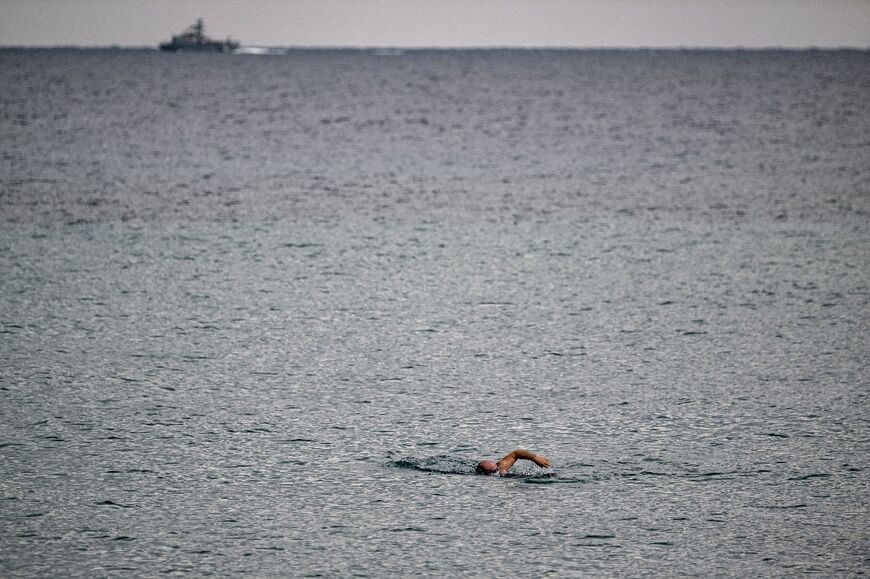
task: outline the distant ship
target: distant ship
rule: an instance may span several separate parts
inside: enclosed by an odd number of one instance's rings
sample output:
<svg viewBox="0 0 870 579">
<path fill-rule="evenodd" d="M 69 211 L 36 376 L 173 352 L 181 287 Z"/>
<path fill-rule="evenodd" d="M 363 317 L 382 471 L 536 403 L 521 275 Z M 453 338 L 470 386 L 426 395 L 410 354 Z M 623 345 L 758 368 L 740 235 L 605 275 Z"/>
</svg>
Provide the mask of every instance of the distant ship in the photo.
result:
<svg viewBox="0 0 870 579">
<path fill-rule="evenodd" d="M 163 51 L 168 51 L 175 52 L 182 51 L 205 52 L 233 52 L 239 48 L 239 43 L 228 38 L 226 41 L 213 40 L 204 34 L 204 29 L 203 20 L 200 18 L 192 25 L 185 30 L 182 34 L 173 36 L 171 42 L 160 43 L 159 48 Z"/>
</svg>

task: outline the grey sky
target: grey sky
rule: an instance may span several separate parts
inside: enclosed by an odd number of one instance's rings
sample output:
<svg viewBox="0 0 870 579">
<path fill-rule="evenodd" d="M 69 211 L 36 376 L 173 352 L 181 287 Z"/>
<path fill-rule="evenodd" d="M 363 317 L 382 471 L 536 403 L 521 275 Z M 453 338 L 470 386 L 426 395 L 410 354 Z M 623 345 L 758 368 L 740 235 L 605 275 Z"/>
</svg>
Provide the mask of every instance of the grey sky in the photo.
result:
<svg viewBox="0 0 870 579">
<path fill-rule="evenodd" d="M 221 38 L 231 36 L 249 46 L 390 46 L 415 47 L 501 46 L 618 47 L 849 47 L 870 48 L 870 0 L 253 0 L 0 0 L 0 45 L 154 46 L 202 16 L 210 36 Z"/>
</svg>

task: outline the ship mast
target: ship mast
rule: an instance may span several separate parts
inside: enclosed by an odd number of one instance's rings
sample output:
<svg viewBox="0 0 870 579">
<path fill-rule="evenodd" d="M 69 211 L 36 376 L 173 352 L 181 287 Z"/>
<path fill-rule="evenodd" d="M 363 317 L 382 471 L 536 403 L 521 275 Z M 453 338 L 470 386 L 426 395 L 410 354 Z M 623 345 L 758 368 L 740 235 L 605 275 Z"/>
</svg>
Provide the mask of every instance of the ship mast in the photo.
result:
<svg viewBox="0 0 870 579">
<path fill-rule="evenodd" d="M 198 18 L 194 27 L 195 40 L 197 44 L 203 44 L 204 40 L 204 26 L 202 18 Z"/>
</svg>

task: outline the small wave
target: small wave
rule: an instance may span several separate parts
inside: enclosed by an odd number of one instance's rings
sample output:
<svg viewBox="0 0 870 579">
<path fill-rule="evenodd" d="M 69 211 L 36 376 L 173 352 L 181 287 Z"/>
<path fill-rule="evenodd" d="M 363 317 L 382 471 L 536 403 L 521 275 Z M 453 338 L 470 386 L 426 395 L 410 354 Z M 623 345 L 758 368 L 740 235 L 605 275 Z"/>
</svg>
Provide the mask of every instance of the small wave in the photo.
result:
<svg viewBox="0 0 870 579">
<path fill-rule="evenodd" d="M 285 48 L 250 46 L 245 46 L 239 48 L 234 51 L 234 54 L 261 56 L 279 56 L 288 54 L 289 50 Z"/>
<path fill-rule="evenodd" d="M 110 500 L 106 500 L 94 503 L 99 506 L 110 506 L 122 508 L 138 508 L 134 505 L 124 504 Z"/>
<path fill-rule="evenodd" d="M 443 474 L 458 474 L 462 475 L 475 474 L 475 470 L 476 462 L 468 459 L 463 459 L 445 455 L 436 456 L 423 458 L 405 457 L 395 460 L 388 461 L 387 465 L 396 468 L 414 470 L 424 472 Z"/>
<path fill-rule="evenodd" d="M 803 481 L 812 479 L 817 478 L 827 478 L 831 476 L 829 473 L 812 473 L 800 476 L 796 476 L 788 478 L 788 480 L 793 481 Z"/>
<path fill-rule="evenodd" d="M 528 484 L 584 484 L 589 482 L 588 479 L 568 477 L 558 477 L 556 473 L 552 472 L 539 472 L 536 473 L 521 475 L 523 483 Z"/>
</svg>

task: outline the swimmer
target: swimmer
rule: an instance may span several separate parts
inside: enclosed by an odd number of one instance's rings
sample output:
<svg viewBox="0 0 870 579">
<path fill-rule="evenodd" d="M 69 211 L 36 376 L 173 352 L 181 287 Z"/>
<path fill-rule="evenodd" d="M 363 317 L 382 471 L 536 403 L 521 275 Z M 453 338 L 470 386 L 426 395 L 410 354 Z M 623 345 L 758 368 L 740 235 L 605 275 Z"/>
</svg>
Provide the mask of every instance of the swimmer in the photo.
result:
<svg viewBox="0 0 870 579">
<path fill-rule="evenodd" d="M 532 461 L 538 466 L 544 468 L 550 467 L 551 463 L 545 456 L 521 449 L 516 449 L 498 461 L 484 460 L 478 463 L 476 469 L 476 473 L 490 475 L 498 473 L 501 476 L 505 476 L 517 460 L 523 459 Z"/>
</svg>

